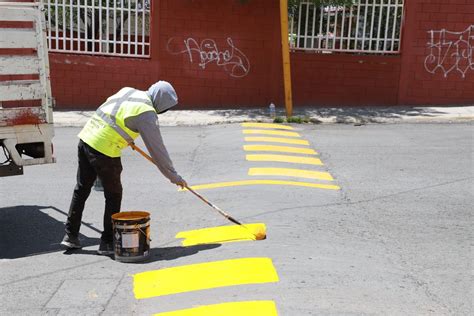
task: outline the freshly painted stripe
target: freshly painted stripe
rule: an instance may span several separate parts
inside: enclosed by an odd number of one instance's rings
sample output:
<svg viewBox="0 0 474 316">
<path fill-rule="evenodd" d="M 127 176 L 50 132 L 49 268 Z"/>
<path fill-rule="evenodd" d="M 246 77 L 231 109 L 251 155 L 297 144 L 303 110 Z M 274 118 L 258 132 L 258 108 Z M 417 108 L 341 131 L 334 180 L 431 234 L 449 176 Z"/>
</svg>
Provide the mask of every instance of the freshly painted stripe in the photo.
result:
<svg viewBox="0 0 474 316">
<path fill-rule="evenodd" d="M 246 160 L 250 161 L 271 162 L 277 162 L 296 163 L 300 164 L 319 165 L 323 165 L 322 161 L 318 158 L 298 156 L 285 155 L 257 154 L 250 154 L 246 156 Z"/>
<path fill-rule="evenodd" d="M 195 307 L 193 308 L 175 311 L 155 314 L 154 316 L 224 316 L 222 315 L 231 316 L 278 316 L 276 305 L 273 301 L 244 301 L 240 302 L 233 302 L 211 305 Z"/>
<path fill-rule="evenodd" d="M 245 141 L 250 142 L 274 142 L 281 143 L 294 144 L 305 145 L 309 145 L 309 143 L 307 140 L 299 139 L 284 138 L 268 137 L 245 137 Z"/>
<path fill-rule="evenodd" d="M 178 233 L 174 238 L 183 238 L 182 245 L 185 246 L 189 246 L 201 244 L 210 244 L 232 242 L 251 240 L 256 240 L 256 235 L 267 230 L 264 223 L 254 223 L 252 224 L 246 224 L 241 226 L 237 225 L 214 227 L 182 232 Z"/>
<path fill-rule="evenodd" d="M 280 152 L 295 153 L 306 154 L 315 155 L 318 153 L 312 149 L 308 148 L 292 147 L 285 146 L 263 145 L 244 145 L 243 147 L 245 151 L 265 151 Z"/>
<path fill-rule="evenodd" d="M 301 137 L 300 134 L 296 133 L 297 132 L 279 131 L 270 130 L 256 129 L 245 129 L 241 132 L 243 132 L 243 134 L 254 134 L 273 135 L 283 136 L 294 137 Z"/>
<path fill-rule="evenodd" d="M 304 178 L 313 179 L 327 180 L 332 181 L 334 180 L 332 176 L 327 172 L 323 172 L 308 170 L 288 168 L 250 168 L 248 174 L 252 176 L 260 176 L 264 175 L 273 176 L 284 176 Z"/>
<path fill-rule="evenodd" d="M 279 280 L 278 276 L 270 258 L 242 258 L 228 260 L 211 262 L 181 266 L 152 271 L 145 272 L 134 275 L 134 290 L 135 298 L 140 299 L 200 290 L 246 284 L 251 284 L 275 282 Z"/>
<path fill-rule="evenodd" d="M 285 125 L 272 123 L 242 123 L 241 125 L 242 127 L 255 128 L 259 128 L 278 129 L 289 130 L 293 130 L 293 127 Z"/>
<path fill-rule="evenodd" d="M 214 189 L 219 188 L 239 186 L 260 185 L 281 185 L 306 187 L 323 189 L 334 190 L 340 190 L 340 186 L 329 184 L 325 184 L 302 182 L 296 181 L 274 180 L 244 180 L 240 181 L 226 182 L 205 184 L 192 186 L 190 187 L 195 190 Z M 178 189 L 181 191 L 185 191 L 187 189 Z"/>
</svg>

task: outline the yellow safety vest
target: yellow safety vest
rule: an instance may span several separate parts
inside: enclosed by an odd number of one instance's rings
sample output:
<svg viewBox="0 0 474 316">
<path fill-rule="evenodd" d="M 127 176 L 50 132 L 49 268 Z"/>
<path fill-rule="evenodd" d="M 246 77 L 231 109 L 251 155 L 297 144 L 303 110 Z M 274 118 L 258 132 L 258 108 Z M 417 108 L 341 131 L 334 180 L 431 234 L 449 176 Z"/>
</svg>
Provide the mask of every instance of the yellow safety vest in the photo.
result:
<svg viewBox="0 0 474 316">
<path fill-rule="evenodd" d="M 132 88 L 123 88 L 116 94 L 108 98 L 106 102 L 100 106 L 89 120 L 81 131 L 78 136 L 81 139 L 91 147 L 109 157 L 121 157 L 121 150 L 125 148 L 137 138 L 139 134 L 129 129 L 124 125 L 127 118 L 136 116 L 148 111 L 152 111 L 156 113 L 151 100 L 146 92 L 137 90 Z"/>
</svg>

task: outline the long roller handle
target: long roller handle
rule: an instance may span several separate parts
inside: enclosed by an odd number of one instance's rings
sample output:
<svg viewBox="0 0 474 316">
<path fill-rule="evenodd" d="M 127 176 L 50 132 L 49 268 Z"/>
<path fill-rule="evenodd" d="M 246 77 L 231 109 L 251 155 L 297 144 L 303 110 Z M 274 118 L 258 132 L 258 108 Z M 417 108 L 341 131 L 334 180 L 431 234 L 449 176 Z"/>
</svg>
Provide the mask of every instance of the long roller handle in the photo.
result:
<svg viewBox="0 0 474 316">
<path fill-rule="evenodd" d="M 132 142 L 133 143 L 129 143 L 129 144 L 131 148 L 139 153 L 145 158 L 154 164 L 156 164 L 155 163 L 151 157 L 140 148 L 137 146 Z"/>
<path fill-rule="evenodd" d="M 209 201 L 188 186 L 186 186 L 186 189 L 192 193 L 200 199 L 218 212 L 230 221 L 238 225 L 242 226 L 242 224 L 238 221 Z M 133 143 L 129 144 L 131 148 L 139 153 L 145 158 L 154 164 L 154 162 L 152 158 L 140 148 Z"/>
<path fill-rule="evenodd" d="M 241 223 L 232 217 L 228 214 L 212 203 L 195 191 L 188 186 L 186 186 L 187 191 L 188 190 L 200 199 L 218 212 L 223 216 L 232 222 L 238 225 L 242 225 Z"/>
</svg>

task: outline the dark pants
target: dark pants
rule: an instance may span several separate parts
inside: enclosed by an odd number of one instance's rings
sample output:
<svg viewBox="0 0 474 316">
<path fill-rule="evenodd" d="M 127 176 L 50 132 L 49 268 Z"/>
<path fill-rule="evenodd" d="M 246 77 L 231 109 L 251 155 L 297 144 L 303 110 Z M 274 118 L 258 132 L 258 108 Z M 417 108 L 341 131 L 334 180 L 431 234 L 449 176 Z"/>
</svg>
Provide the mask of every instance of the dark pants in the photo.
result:
<svg viewBox="0 0 474 316">
<path fill-rule="evenodd" d="M 120 176 L 122 171 L 122 166 L 120 158 L 112 158 L 102 154 L 80 140 L 78 147 L 78 159 L 77 182 L 73 194 L 65 229 L 66 233 L 74 236 L 78 236 L 81 223 L 82 215 L 87 198 L 88 198 L 95 180 L 98 177 L 101 181 L 104 189 L 105 203 L 105 208 L 103 220 L 103 225 L 104 229 L 102 233 L 101 240 L 108 242 L 113 242 L 112 223 L 111 216 L 120 211 L 122 196 L 122 188 Z"/>
</svg>

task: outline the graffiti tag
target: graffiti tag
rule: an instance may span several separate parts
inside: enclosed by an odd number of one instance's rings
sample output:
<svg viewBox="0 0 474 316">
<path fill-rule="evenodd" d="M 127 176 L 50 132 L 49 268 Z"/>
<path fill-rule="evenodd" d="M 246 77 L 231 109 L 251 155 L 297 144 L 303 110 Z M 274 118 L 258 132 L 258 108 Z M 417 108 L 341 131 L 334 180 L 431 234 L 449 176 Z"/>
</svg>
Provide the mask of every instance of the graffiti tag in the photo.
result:
<svg viewBox="0 0 474 316">
<path fill-rule="evenodd" d="M 183 41 L 185 47 L 175 47 L 176 38 L 170 38 L 167 45 L 167 50 L 172 54 L 188 54 L 190 62 L 193 63 L 197 55 L 198 64 L 202 69 L 206 69 L 206 66 L 211 63 L 215 63 L 217 66 L 221 67 L 232 77 L 238 78 L 245 77 L 250 72 L 250 62 L 244 53 L 235 46 L 231 38 L 227 38 L 228 47 L 224 50 L 220 49 L 214 40 L 210 39 L 204 39 L 199 43 L 193 38 L 189 38 Z"/>
<path fill-rule="evenodd" d="M 428 32 L 431 36 L 428 46 L 430 50 L 429 54 L 425 59 L 425 69 L 434 75 L 438 70 L 446 77 L 452 72 L 459 72 L 464 79 L 468 70 L 474 70 L 474 62 L 473 58 L 474 44 L 474 25 L 470 25 L 464 32 L 452 32 L 444 29 L 437 31 L 432 30 Z"/>
</svg>

